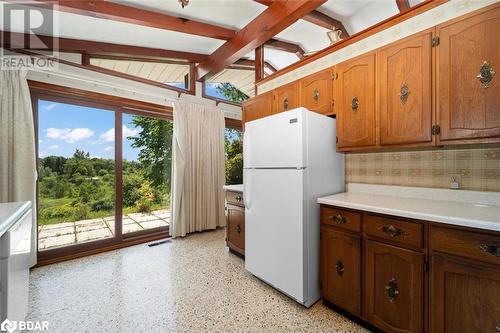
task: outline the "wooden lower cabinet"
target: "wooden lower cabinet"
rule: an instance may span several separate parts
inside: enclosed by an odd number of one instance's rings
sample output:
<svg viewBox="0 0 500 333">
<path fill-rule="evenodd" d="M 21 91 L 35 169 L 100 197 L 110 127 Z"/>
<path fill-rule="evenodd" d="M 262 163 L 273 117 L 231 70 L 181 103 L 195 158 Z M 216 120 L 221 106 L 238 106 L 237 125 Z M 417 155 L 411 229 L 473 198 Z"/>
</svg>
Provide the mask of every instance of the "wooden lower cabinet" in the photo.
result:
<svg viewBox="0 0 500 333">
<path fill-rule="evenodd" d="M 432 255 L 432 269 L 430 301 L 432 305 L 430 313 L 431 319 L 431 331 L 435 333 L 467 333 L 471 332 L 484 333 L 500 333 L 500 269 L 462 260 L 455 257 L 444 255 Z M 500 265 L 500 257 L 498 260 Z"/>
<path fill-rule="evenodd" d="M 243 204 L 243 194 L 240 192 L 226 191 L 226 244 L 229 248 L 232 251 L 243 256 L 245 255 L 245 208 Z"/>
<path fill-rule="evenodd" d="M 322 255 L 320 265 L 320 275 L 322 292 L 323 298 L 332 303 L 343 308 L 353 314 L 361 316 L 361 243 L 360 236 L 344 232 L 336 231 L 326 225 L 321 228 L 321 238 L 320 243 Z"/>
<path fill-rule="evenodd" d="M 322 298 L 385 332 L 392 333 L 412 332 L 447 333 L 500 333 L 500 232 L 461 227 L 425 221 L 420 221 L 337 207 L 321 205 L 320 269 Z M 355 216 L 361 228 L 344 229 L 345 221 L 336 216 Z"/>
<path fill-rule="evenodd" d="M 365 299 L 367 320 L 376 326 L 387 332 L 423 332 L 424 278 L 424 254 L 417 252 L 369 240 L 366 243 L 365 261 Z"/>
</svg>

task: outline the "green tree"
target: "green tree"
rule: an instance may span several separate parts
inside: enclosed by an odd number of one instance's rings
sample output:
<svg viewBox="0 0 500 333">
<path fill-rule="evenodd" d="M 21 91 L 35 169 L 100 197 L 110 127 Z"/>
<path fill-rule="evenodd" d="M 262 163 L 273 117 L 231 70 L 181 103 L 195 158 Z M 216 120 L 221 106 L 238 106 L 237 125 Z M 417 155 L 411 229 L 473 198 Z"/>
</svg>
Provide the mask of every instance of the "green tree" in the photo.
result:
<svg viewBox="0 0 500 333">
<path fill-rule="evenodd" d="M 172 146 L 173 122 L 160 119 L 138 116 L 133 117 L 133 124 L 140 129 L 138 136 L 127 138 L 132 141 L 132 147 L 140 149 L 138 159 L 144 170 L 145 177 L 150 181 L 153 187 L 163 186 L 170 190 L 170 186 L 172 155 Z"/>
<path fill-rule="evenodd" d="M 243 145 L 241 132 L 235 129 L 226 128 L 225 133 L 225 156 L 226 154 L 225 176 L 226 184 L 241 184 L 243 181 L 243 156 L 242 151 Z"/>
<path fill-rule="evenodd" d="M 226 82 L 225 83 L 221 83 L 216 87 L 216 91 L 220 93 L 229 100 L 234 102 L 236 103 L 240 103 L 249 98 L 249 96 L 244 93 L 233 85 L 233 84 Z"/>
</svg>

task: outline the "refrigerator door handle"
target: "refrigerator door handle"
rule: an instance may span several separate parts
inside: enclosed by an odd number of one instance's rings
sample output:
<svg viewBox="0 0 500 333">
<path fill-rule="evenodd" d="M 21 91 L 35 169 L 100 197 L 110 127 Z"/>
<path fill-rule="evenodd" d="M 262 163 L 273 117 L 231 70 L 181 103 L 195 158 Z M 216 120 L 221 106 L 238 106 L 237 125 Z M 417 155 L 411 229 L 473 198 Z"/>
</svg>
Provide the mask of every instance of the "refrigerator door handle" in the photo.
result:
<svg viewBox="0 0 500 333">
<path fill-rule="evenodd" d="M 244 166 L 250 164 L 251 166 L 251 148 L 250 133 L 250 129 L 247 128 L 243 133 L 243 155 L 244 159 L 243 160 Z"/>
<path fill-rule="evenodd" d="M 251 170 L 244 170 L 244 171 L 246 174 L 244 182 L 244 196 L 243 194 L 244 200 L 244 204 L 246 209 L 250 209 L 251 207 L 251 178 L 250 180 L 251 174 Z"/>
</svg>

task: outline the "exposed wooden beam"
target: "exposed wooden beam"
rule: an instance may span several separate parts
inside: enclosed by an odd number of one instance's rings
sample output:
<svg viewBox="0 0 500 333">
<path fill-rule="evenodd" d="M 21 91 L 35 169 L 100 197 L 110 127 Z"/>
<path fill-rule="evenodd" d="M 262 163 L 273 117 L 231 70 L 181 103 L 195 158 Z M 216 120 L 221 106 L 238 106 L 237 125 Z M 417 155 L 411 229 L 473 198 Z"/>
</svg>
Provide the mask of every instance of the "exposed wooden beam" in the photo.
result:
<svg viewBox="0 0 500 333">
<path fill-rule="evenodd" d="M 396 0 L 396 3 L 399 10 L 401 12 L 405 11 L 411 8 L 409 1 L 410 0 Z"/>
<path fill-rule="evenodd" d="M 60 11 L 98 18 L 112 20 L 156 28 L 174 31 L 211 38 L 227 40 L 231 39 L 235 34 L 234 30 L 210 24 L 170 15 L 128 6 L 113 2 L 100 0 L 89 1 L 79 0 L 38 0 L 39 6 L 43 6 L 46 4 L 57 4 Z M 34 6 L 38 6 L 35 2 Z"/>
<path fill-rule="evenodd" d="M 249 52 L 261 45 L 305 15 L 327 1 L 325 0 L 284 1 L 280 0 L 274 2 L 263 12 L 242 29 L 237 32 L 235 36 L 220 47 L 214 52 L 204 61 L 197 66 L 197 81 L 210 73 L 215 73 L 225 68 Z"/>
<path fill-rule="evenodd" d="M 296 54 L 301 60 L 304 56 L 305 52 L 299 45 L 274 39 L 272 39 L 265 43 L 265 47 L 270 47 L 279 50 Z"/>
<path fill-rule="evenodd" d="M 255 62 L 254 60 L 246 59 L 238 59 L 234 64 L 229 66 L 228 68 L 237 69 L 243 69 L 254 70 L 255 66 Z M 270 63 L 266 61 L 264 61 L 264 67 L 266 68 L 273 73 L 277 71 L 277 69 Z M 235 66 L 240 66 L 238 67 Z"/>
<path fill-rule="evenodd" d="M 255 50 L 255 83 L 264 77 L 264 48 L 261 44 L 261 46 L 258 46 Z"/>
<path fill-rule="evenodd" d="M 349 37 L 349 34 L 345 28 L 342 22 L 327 15 L 322 13 L 317 10 L 315 10 L 303 16 L 302 19 L 304 20 L 322 27 L 324 28 L 331 29 L 334 27 L 341 30 L 343 32 L 342 37 L 344 38 Z M 266 6 L 270 6 L 275 0 L 254 0 L 257 2 Z"/>
<path fill-rule="evenodd" d="M 120 44 L 116 44 L 83 40 L 64 38 L 56 38 L 57 51 L 64 52 L 87 53 L 95 55 L 140 56 L 152 58 L 156 57 L 163 58 L 167 58 L 184 59 L 193 62 L 200 62 L 206 59 L 207 55 L 189 52 L 170 50 L 142 47 Z M 53 46 L 52 44 L 53 38 L 49 36 L 42 36 L 36 35 L 41 43 L 37 44 L 35 40 L 23 47 L 12 45 L 11 40 L 25 40 L 29 39 L 27 34 L 7 32 L 2 31 L 1 45 L 7 48 L 18 49 L 41 50 L 51 50 Z"/>
</svg>

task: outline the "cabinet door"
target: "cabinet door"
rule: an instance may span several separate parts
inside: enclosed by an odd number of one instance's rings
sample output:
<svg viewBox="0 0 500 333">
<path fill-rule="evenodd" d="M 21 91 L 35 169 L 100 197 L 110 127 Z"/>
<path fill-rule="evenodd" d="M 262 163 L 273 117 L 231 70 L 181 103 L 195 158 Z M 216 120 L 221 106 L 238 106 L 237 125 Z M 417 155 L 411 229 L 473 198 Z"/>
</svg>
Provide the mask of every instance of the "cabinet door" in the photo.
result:
<svg viewBox="0 0 500 333">
<path fill-rule="evenodd" d="M 274 90 L 274 104 L 275 102 L 274 112 L 278 113 L 290 110 L 295 108 L 299 106 L 299 87 L 298 82 L 293 82 L 293 83 L 282 86 Z"/>
<path fill-rule="evenodd" d="M 245 211 L 243 207 L 235 206 L 231 205 L 227 205 L 227 242 L 229 247 L 233 250 L 243 255 L 244 255 L 245 243 Z"/>
<path fill-rule="evenodd" d="M 431 333 L 448 333 L 490 332 L 494 333 L 500 331 L 500 266 L 493 268 L 469 263 L 464 260 L 446 256 L 434 255 L 431 262 L 430 301 Z"/>
<path fill-rule="evenodd" d="M 243 123 L 258 119 L 272 114 L 272 93 L 268 92 L 257 96 L 246 101 L 242 103 L 243 117 Z"/>
<path fill-rule="evenodd" d="M 372 241 L 366 241 L 365 297 L 367 318 L 369 322 L 387 332 L 423 332 L 423 314 L 424 254 Z"/>
<path fill-rule="evenodd" d="M 328 227 L 321 226 L 320 254 L 321 284 L 322 288 L 321 292 L 324 299 L 339 306 L 353 314 L 359 316 L 361 315 L 361 254 L 360 237 L 358 236 L 334 230 Z"/>
<path fill-rule="evenodd" d="M 323 114 L 332 114 L 332 73 L 330 69 L 327 69 L 306 77 L 300 80 L 301 90 L 301 105 L 311 111 L 314 111 Z"/>
<path fill-rule="evenodd" d="M 372 147 L 376 145 L 376 114 L 375 91 L 375 53 L 371 53 L 345 62 L 337 65 L 337 69 L 338 79 L 335 84 L 337 90 L 336 97 L 337 128 L 338 142 L 338 148 L 344 148 L 341 150 L 349 150 L 349 148 Z"/>
<path fill-rule="evenodd" d="M 381 145 L 391 145 L 431 143 L 432 139 L 431 131 L 432 121 L 432 99 L 431 88 L 432 74 L 431 70 L 432 61 L 431 50 L 432 32 L 428 31 L 392 44 L 380 50 L 378 55 L 379 73 L 379 97 L 380 141 Z"/>
<path fill-rule="evenodd" d="M 500 141 L 500 50 L 498 32 L 500 28 L 500 6 L 496 5 L 492 10 L 438 26 L 437 31 L 440 41 L 437 51 L 437 95 L 438 121 L 441 133 L 439 137 L 439 143 L 482 142 Z"/>
</svg>

